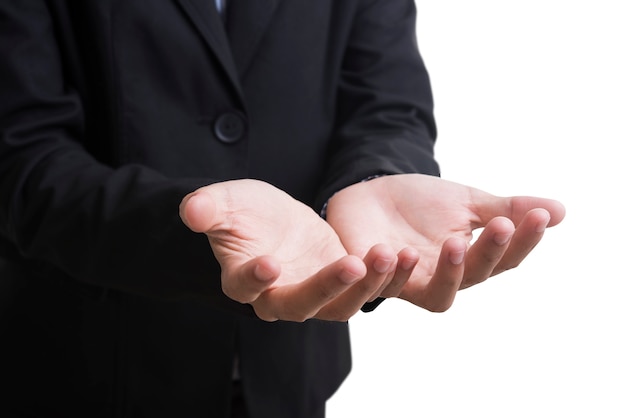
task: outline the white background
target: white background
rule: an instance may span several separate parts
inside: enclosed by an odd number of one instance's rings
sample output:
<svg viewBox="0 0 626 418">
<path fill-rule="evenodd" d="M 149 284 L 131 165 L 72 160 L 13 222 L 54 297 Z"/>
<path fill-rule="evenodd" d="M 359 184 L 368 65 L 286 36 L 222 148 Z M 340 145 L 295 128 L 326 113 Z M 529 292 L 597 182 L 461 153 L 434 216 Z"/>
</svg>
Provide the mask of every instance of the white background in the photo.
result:
<svg viewBox="0 0 626 418">
<path fill-rule="evenodd" d="M 432 78 L 439 131 L 436 153 L 444 178 L 477 187 L 498 195 L 536 195 L 555 198 L 565 203 L 568 213 L 564 222 L 548 232 L 534 253 L 518 268 L 458 294 L 454 307 L 444 314 L 431 314 L 398 300 L 387 301 L 370 315 L 361 313 L 351 320 L 354 364 L 352 374 L 328 404 L 328 418 L 409 417 L 626 417 L 626 306 L 624 295 L 626 278 L 625 175 L 626 104 L 626 4 L 621 0 L 570 1 L 548 0 L 417 0 L 419 45 Z"/>
</svg>

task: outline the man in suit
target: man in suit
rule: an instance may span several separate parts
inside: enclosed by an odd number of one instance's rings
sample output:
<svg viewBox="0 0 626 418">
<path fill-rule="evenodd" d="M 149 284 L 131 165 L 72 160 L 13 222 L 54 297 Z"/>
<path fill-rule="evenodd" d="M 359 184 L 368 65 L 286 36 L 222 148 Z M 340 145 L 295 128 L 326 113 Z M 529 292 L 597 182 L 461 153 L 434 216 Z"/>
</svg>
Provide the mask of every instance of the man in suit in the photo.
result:
<svg viewBox="0 0 626 418">
<path fill-rule="evenodd" d="M 497 198 L 478 190 L 440 180 L 433 154 L 435 131 L 428 77 L 415 43 L 415 8 L 412 0 L 279 0 L 255 1 L 231 0 L 222 15 L 210 0 L 101 0 L 11 0 L 0 3 L 0 334 L 0 415 L 39 417 L 226 417 L 233 413 L 233 396 L 250 417 L 323 417 L 325 403 L 348 373 L 351 364 L 346 320 L 362 307 L 369 310 L 386 297 L 400 297 L 434 312 L 449 308 L 458 289 L 470 286 L 519 263 L 539 240 L 546 226 L 557 224 L 565 214 L 559 203 L 537 198 Z M 467 244 L 472 228 L 485 225 L 485 231 L 468 251 Z"/>
</svg>

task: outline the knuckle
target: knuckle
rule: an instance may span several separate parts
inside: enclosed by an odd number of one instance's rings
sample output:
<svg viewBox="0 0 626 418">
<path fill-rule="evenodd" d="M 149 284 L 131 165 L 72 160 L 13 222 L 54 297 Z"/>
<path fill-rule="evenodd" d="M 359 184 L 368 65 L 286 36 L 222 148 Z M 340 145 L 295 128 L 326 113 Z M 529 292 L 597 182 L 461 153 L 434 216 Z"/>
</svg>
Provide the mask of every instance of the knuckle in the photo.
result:
<svg viewBox="0 0 626 418">
<path fill-rule="evenodd" d="M 299 315 L 295 315 L 288 319 L 290 321 L 299 323 L 303 323 L 312 317 L 308 315 L 298 314 Z"/>
<path fill-rule="evenodd" d="M 282 316 L 281 314 L 281 319 L 293 322 L 302 323 L 311 318 L 312 316 L 310 312 L 292 308 L 287 311 L 286 310 Z"/>
<path fill-rule="evenodd" d="M 353 315 L 349 314 L 343 314 L 345 315 L 340 315 L 340 316 L 334 319 L 334 321 L 341 322 L 348 322 Z"/>
<path fill-rule="evenodd" d="M 471 287 L 484 282 L 485 281 L 492 275 L 493 275 L 493 272 L 488 272 L 483 274 L 477 275 L 469 275 L 463 278 L 463 280 L 461 284 L 461 288 L 464 289 Z"/>
<path fill-rule="evenodd" d="M 329 321 L 342 322 L 346 322 L 352 317 L 354 313 L 350 313 L 343 309 L 330 308 L 324 310 L 323 314 L 320 315 L 320 319 Z"/>
<path fill-rule="evenodd" d="M 227 277 L 223 275 L 221 282 L 221 288 L 223 293 L 228 297 L 240 303 L 245 303 L 243 304 L 251 303 L 258 299 L 261 293 L 258 289 L 254 289 L 250 286 L 247 288 L 237 281 Z"/>
<path fill-rule="evenodd" d="M 266 322 L 274 322 L 278 320 L 279 318 L 269 312 L 268 310 L 261 307 L 255 306 L 253 304 L 253 308 L 258 318 Z"/>
<path fill-rule="evenodd" d="M 233 288 L 233 286 L 229 283 L 223 280 L 222 281 L 221 288 L 223 293 L 229 298 L 234 300 L 239 301 L 236 293 Z"/>
<path fill-rule="evenodd" d="M 255 300 L 254 298 L 244 295 L 233 286 L 222 281 L 222 291 L 227 297 L 240 303 L 249 303 Z"/>
<path fill-rule="evenodd" d="M 442 313 L 446 312 L 449 308 L 449 306 L 433 306 L 428 309 L 430 312 L 437 313 Z"/>
<path fill-rule="evenodd" d="M 441 313 L 445 312 L 450 309 L 451 305 L 452 307 L 452 302 L 439 302 L 437 303 L 428 303 L 424 308 L 431 312 L 436 313 Z"/>
<path fill-rule="evenodd" d="M 512 270 L 518 267 L 522 263 L 519 261 L 515 261 L 513 262 L 509 262 L 505 265 L 500 265 L 496 268 L 494 270 L 492 274 L 492 276 L 503 273 L 507 271 Z"/>
</svg>

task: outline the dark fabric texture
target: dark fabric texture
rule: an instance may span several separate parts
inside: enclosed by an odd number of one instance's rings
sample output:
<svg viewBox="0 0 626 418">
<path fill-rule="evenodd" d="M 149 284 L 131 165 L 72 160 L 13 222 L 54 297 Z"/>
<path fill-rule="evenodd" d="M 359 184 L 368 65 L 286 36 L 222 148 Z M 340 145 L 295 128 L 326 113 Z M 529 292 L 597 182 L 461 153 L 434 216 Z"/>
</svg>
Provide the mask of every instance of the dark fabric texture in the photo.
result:
<svg viewBox="0 0 626 418">
<path fill-rule="evenodd" d="M 219 267 L 204 236 L 188 231 L 178 217 L 178 206 L 183 196 L 201 186 L 226 179 L 257 178 L 271 183 L 319 211 L 323 203 L 338 190 L 373 175 L 417 172 L 438 175 L 432 151 L 435 134 L 429 81 L 415 41 L 415 10 L 413 0 L 230 0 L 226 26 L 209 0 L 31 0 L 0 2 L 0 416 L 55 417 L 229 417 L 233 358 L 240 358 L 243 391 L 252 418 L 303 416 L 298 411 L 320 410 L 351 369 L 348 327 L 346 323 L 264 323 L 256 318 L 251 307 L 231 301 L 221 291 Z"/>
</svg>

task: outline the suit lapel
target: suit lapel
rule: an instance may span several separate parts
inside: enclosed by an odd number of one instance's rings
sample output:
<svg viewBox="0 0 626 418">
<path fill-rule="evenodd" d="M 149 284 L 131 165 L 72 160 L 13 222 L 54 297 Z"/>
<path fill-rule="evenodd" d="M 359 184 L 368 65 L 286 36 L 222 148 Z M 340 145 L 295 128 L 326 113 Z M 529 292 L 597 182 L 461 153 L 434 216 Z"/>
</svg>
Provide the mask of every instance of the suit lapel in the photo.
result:
<svg viewBox="0 0 626 418">
<path fill-rule="evenodd" d="M 241 76 L 245 73 L 256 51 L 262 37 L 280 0 L 228 0 L 227 5 L 227 31 L 236 67 Z"/>
<path fill-rule="evenodd" d="M 236 65 L 230 48 L 224 25 L 220 16 L 216 9 L 213 5 L 212 0 L 178 0 L 181 6 L 187 14 L 201 35 L 218 58 L 236 89 L 240 97 L 243 98 Z"/>
</svg>

